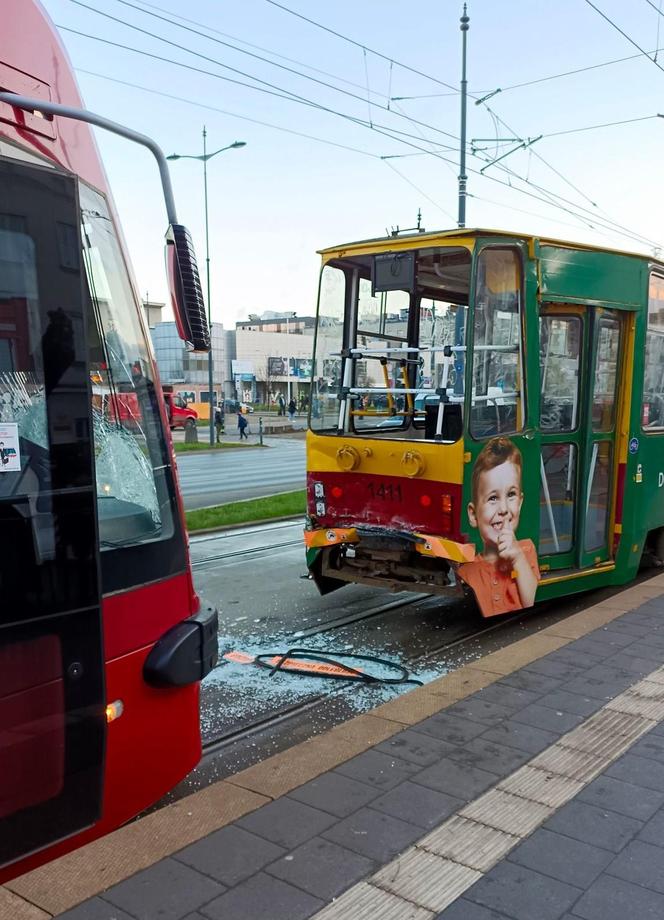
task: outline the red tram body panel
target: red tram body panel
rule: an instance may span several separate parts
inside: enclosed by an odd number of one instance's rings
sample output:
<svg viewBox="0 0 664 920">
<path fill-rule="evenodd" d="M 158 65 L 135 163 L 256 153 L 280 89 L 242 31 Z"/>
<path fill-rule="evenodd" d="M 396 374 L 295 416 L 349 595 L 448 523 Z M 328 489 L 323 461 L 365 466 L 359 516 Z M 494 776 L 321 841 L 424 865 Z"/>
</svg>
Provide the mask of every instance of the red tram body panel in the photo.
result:
<svg viewBox="0 0 664 920">
<path fill-rule="evenodd" d="M 116 828 L 168 792 L 200 759 L 199 681 L 214 663 L 217 613 L 202 614 L 191 576 L 182 503 L 162 391 L 130 264 L 101 160 L 89 125 L 72 117 L 45 115 L 0 101 L 0 449 L 0 524 L 9 550 L 0 561 L 0 816 L 0 883 Z M 37 0 L 5 0 L 0 38 L 0 91 L 76 108 L 82 107 L 71 64 L 53 25 Z M 135 407 L 140 422 L 132 428 L 122 413 L 104 413 L 104 402 Z M 176 646 L 186 667 L 173 673 Z"/>
</svg>

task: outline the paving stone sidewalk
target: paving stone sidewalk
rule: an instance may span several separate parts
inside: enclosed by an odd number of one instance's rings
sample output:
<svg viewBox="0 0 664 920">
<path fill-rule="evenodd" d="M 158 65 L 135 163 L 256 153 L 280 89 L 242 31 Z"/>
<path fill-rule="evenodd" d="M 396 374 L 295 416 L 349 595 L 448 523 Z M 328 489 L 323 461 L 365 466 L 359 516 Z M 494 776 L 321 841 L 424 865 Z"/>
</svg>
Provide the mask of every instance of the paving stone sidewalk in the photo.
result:
<svg viewBox="0 0 664 920">
<path fill-rule="evenodd" d="M 589 783 L 578 782 L 576 793 L 561 807 L 542 810 L 543 820 L 490 869 L 469 886 L 444 910 L 394 896 L 384 869 L 405 851 L 428 855 L 414 846 L 439 826 L 593 717 L 610 702 L 664 665 L 664 596 L 654 599 L 418 723 L 63 914 L 63 920 L 305 920 L 316 915 L 363 920 L 645 920 L 664 919 L 664 724 L 651 714 L 648 729 L 635 743 L 618 734 L 613 761 Z M 664 680 L 659 688 L 653 683 L 653 705 L 664 702 Z"/>
</svg>

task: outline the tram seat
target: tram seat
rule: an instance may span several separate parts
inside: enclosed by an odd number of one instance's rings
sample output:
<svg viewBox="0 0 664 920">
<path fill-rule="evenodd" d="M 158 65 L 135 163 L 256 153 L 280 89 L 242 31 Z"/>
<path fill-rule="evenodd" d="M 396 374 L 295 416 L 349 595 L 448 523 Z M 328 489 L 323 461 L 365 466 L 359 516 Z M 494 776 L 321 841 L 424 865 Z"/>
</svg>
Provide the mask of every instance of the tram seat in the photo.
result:
<svg viewBox="0 0 664 920">
<path fill-rule="evenodd" d="M 442 431 L 442 440 L 445 441 L 455 442 L 461 438 L 463 429 L 461 405 L 458 403 L 445 403 Z M 435 439 L 438 414 L 438 402 L 432 403 L 427 402 L 425 406 L 425 439 L 430 440 Z"/>
</svg>

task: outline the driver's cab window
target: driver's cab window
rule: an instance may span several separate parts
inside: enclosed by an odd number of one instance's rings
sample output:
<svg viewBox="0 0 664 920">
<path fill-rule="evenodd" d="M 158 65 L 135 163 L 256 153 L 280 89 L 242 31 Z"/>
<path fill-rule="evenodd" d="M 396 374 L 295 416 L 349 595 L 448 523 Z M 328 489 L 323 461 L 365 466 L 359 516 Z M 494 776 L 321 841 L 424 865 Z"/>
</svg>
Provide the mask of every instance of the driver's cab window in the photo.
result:
<svg viewBox="0 0 664 920">
<path fill-rule="evenodd" d="M 432 247 L 400 253 L 381 253 L 364 261 L 358 284 L 354 371 L 354 396 L 351 410 L 352 430 L 413 440 L 457 441 L 462 435 L 465 362 L 465 332 L 472 257 L 467 250 L 454 247 Z"/>
<path fill-rule="evenodd" d="M 408 323 L 410 296 L 407 291 L 385 291 L 372 295 L 371 280 L 360 278 L 358 292 L 358 312 L 356 346 L 366 354 L 355 361 L 355 387 L 359 390 L 352 411 L 355 430 L 371 429 L 390 430 L 403 428 L 407 418 L 410 394 L 403 392 L 409 388 L 408 363 Z"/>
</svg>

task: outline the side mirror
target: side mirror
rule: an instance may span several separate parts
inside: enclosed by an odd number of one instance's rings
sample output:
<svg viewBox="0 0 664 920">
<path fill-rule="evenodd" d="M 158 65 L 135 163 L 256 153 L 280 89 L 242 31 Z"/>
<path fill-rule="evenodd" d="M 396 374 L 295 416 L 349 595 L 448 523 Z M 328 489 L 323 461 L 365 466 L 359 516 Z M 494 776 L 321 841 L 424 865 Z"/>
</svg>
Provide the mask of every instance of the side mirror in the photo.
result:
<svg viewBox="0 0 664 920">
<path fill-rule="evenodd" d="M 166 265 L 172 306 L 179 335 L 192 350 L 209 352 L 210 348 L 210 333 L 194 249 L 190 234 L 186 228 L 179 224 L 171 224 L 166 235 Z"/>
</svg>

